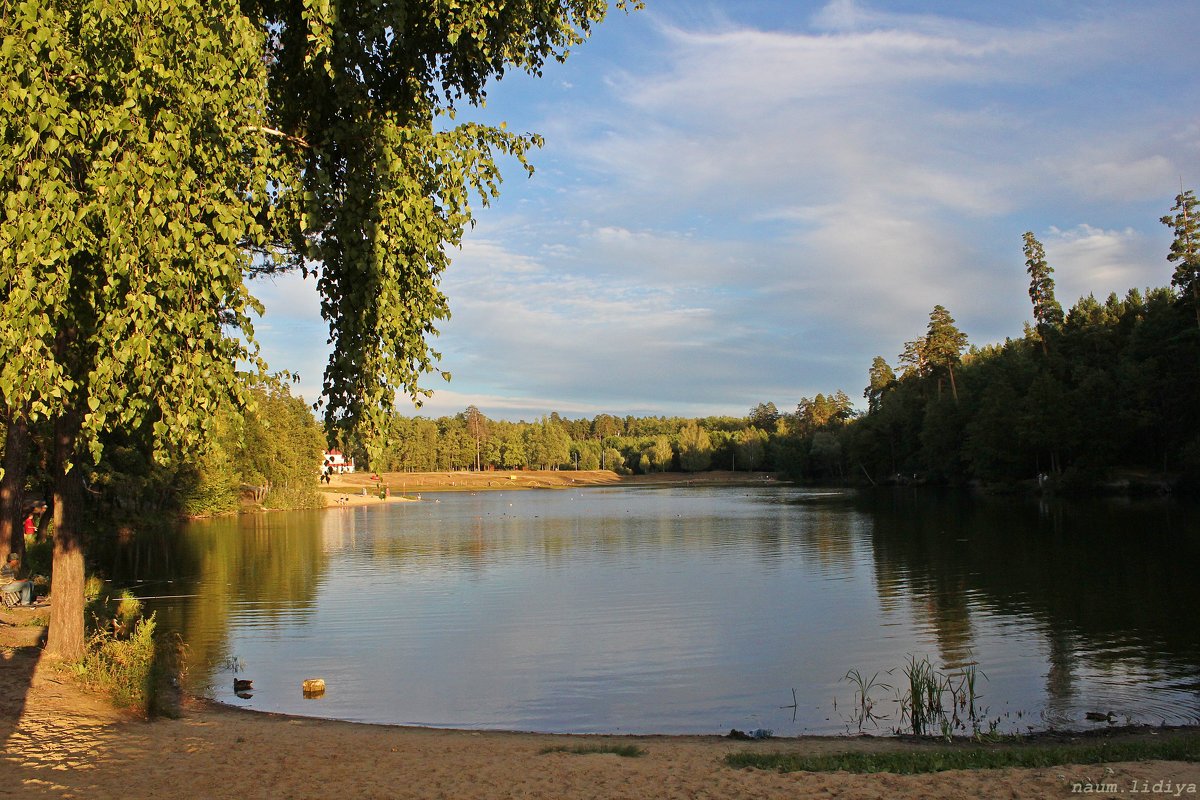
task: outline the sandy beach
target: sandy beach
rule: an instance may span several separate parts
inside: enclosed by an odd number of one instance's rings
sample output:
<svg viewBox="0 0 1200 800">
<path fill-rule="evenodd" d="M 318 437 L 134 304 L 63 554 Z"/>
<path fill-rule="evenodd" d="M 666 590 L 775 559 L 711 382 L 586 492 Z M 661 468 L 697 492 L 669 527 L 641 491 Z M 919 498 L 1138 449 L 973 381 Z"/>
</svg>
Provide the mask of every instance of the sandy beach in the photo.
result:
<svg viewBox="0 0 1200 800">
<path fill-rule="evenodd" d="M 328 484 L 321 484 L 320 489 L 325 507 L 368 506 L 390 503 L 419 501 L 428 492 L 460 492 L 493 491 L 544 488 L 567 488 L 620 483 L 621 478 L 611 471 L 487 471 L 489 472 L 385 473 L 360 472 L 332 475 Z M 380 489 L 385 490 L 385 497 L 380 496 Z"/>
<path fill-rule="evenodd" d="M 776 479 L 765 473 L 714 472 L 697 474 L 667 473 L 622 477 L 609 470 L 514 470 L 510 471 L 459 471 L 419 473 L 397 472 L 374 473 L 362 472 L 332 475 L 329 484 L 321 484 L 320 490 L 325 507 L 371 506 L 380 504 L 419 501 L 428 493 L 506 491 L 539 489 L 566 489 L 620 485 L 670 486 L 675 485 L 720 485 L 769 482 Z M 386 489 L 386 497 L 380 497 L 380 488 Z"/>
<path fill-rule="evenodd" d="M 463 471 L 418 473 L 398 472 L 373 473 L 361 472 L 332 475 L 330 483 L 320 486 L 326 506 L 349 505 L 354 506 L 417 500 L 426 492 L 473 492 L 540 489 L 566 489 L 622 485 L 631 486 L 759 485 L 776 482 L 775 476 L 769 473 L 716 471 L 697 473 L 658 473 L 622 477 L 608 470 L 513 470 L 509 471 Z M 379 499 L 380 487 L 387 488 L 389 496 L 384 500 Z"/>
</svg>

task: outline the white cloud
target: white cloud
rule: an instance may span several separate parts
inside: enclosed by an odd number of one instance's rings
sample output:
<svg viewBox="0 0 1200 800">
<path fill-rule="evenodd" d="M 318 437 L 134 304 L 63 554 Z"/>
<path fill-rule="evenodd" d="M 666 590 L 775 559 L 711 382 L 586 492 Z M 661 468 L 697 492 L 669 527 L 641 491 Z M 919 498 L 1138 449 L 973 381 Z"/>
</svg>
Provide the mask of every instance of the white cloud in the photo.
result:
<svg viewBox="0 0 1200 800">
<path fill-rule="evenodd" d="M 1021 20 L 993 26 L 941 17 L 883 14 L 852 2 L 834 2 L 816 16 L 822 35 L 725 23 L 689 29 L 662 24 L 668 54 L 658 70 L 632 69 L 614 81 L 613 99 L 624 112 L 610 115 L 601 134 L 579 138 L 570 148 L 607 178 L 610 218 L 670 226 L 677 232 L 692 220 L 715 222 L 664 257 L 657 245 L 673 240 L 665 231 L 649 236 L 622 235 L 623 259 L 675 280 L 685 278 L 690 252 L 751 253 L 762 292 L 763 327 L 793 327 L 816 320 L 835 329 L 893 337 L 923 320 L 934 302 L 944 303 L 989 336 L 1017 332 L 1025 314 L 1017 229 L 997 222 L 1035 203 L 1141 200 L 1162 192 L 1164 176 L 1175 162 L 1162 151 L 1180 149 L 1168 124 L 1111 108 L 1091 108 L 1087 81 L 1155 37 L 1140 18 L 1100 14 L 1060 24 Z M 723 285 L 746 270 L 708 258 L 692 273 L 703 286 Z M 1087 273 L 1105 283 L 1138 274 L 1106 264 Z M 1108 124 L 1119 114 L 1120 135 L 1092 123 L 1098 115 Z M 583 131 L 564 124 L 566 135 Z M 607 227 L 629 232 L 628 223 Z"/>
<path fill-rule="evenodd" d="M 249 285 L 250 292 L 264 304 L 265 314 L 255 322 L 255 333 L 272 372 L 286 371 L 300 374 L 300 382 L 291 390 L 312 403 L 320 396 L 324 371 L 330 350 L 327 342 L 329 329 L 320 314 L 320 301 L 314 278 L 303 279 L 299 274 L 291 273 L 270 278 L 253 280 Z"/>
<path fill-rule="evenodd" d="M 425 401 L 419 409 L 408 410 L 402 406 L 398 406 L 401 412 L 409 416 L 418 415 L 431 417 L 452 416 L 461 412 L 471 405 L 475 405 L 487 416 L 500 419 L 519 418 L 532 421 L 555 410 L 566 417 L 585 416 L 591 417 L 604 410 L 585 403 L 564 402 L 559 398 L 457 391 L 452 388 L 434 387 L 435 391 L 433 397 Z"/>
<path fill-rule="evenodd" d="M 700 346 L 716 352 L 725 340 L 713 334 L 712 309 L 695 302 L 695 294 L 639 281 L 635 273 L 590 275 L 560 265 L 555 270 L 523 263 L 519 271 L 508 268 L 513 261 L 496 242 L 485 240 L 466 245 L 447 279 L 447 292 L 452 298 L 453 317 L 445 327 L 441 341 L 449 368 L 456 376 L 495 394 L 558 397 L 565 405 L 581 406 L 580 387 L 607 382 L 604 392 L 624 394 L 626 404 L 645 391 L 675 393 L 664 365 L 683 363 Z M 633 232 L 610 229 L 597 231 L 596 241 L 622 244 L 638 237 Z M 459 345 L 470 341 L 469 350 Z"/>
<path fill-rule="evenodd" d="M 617 83 L 612 99 L 627 110 L 609 118 L 604 130 L 589 135 L 590 115 L 567 115 L 554 126 L 572 154 L 592 162 L 594 173 L 620 186 L 620 199 L 646 207 L 687 208 L 718 215 L 758 213 L 762 206 L 794 204 L 797 197 L 825 203 L 850 194 L 869 194 L 896 204 L 977 213 L 1001 213 L 1014 203 L 1007 195 L 1020 191 L 1022 179 L 994 150 L 1007 150 L 1013 137 L 1024 135 L 1025 120 L 993 104 L 984 107 L 968 97 L 948 104 L 931 94 L 998 81 L 1018 82 L 1032 70 L 1026 62 L 1030 50 L 1057 52 L 1059 35 L 1016 35 L 999 29 L 979 43 L 903 30 L 824 36 L 740 29 L 711 32 L 668 31 L 672 59 L 661 73 L 630 72 Z M 609 204 L 619 196 L 608 192 Z"/>
<path fill-rule="evenodd" d="M 554 104 L 505 110 L 494 97 L 490 110 L 508 118 L 512 129 L 542 131 L 548 140 L 533 181 L 505 184 L 503 196 L 480 215 L 443 282 L 453 314 L 437 344 L 455 381 L 432 402 L 488 405 L 517 416 L 535 410 L 683 413 L 743 409 L 768 398 L 788 407 L 802 396 L 843 387 L 855 397 L 873 354 L 891 355 L 922 330 L 934 303 L 946 305 L 977 344 L 1017 334 L 1028 313 L 1019 233 L 1040 230 L 1065 306 L 1080 296 L 1167 282 L 1155 203 L 1171 198 L 1200 150 L 1194 76 L 1197 56 L 1186 40 L 1198 12 L 1175 6 L 1100 4 L 1075 20 L 1019 16 L 998 6 L 970 21 L 946 15 L 903 15 L 844 0 L 762 25 L 747 16 L 757 4 L 711 6 L 665 0 L 621 23 L 639 34 L 638 46 L 590 62 L 587 46 L 569 62 L 549 93 Z M 316 301 L 279 294 L 285 313 L 263 322 L 273 330 L 313 323 Z M 301 374 L 319 381 L 323 350 L 315 368 Z M 291 319 L 291 307 L 313 309 Z"/>
<path fill-rule="evenodd" d="M 845 31 L 855 29 L 868 20 L 870 16 L 853 0 L 832 0 L 812 16 L 812 23 L 815 28 L 836 31 Z"/>
<path fill-rule="evenodd" d="M 1042 239 L 1048 262 L 1055 270 L 1056 294 L 1064 308 L 1069 308 L 1078 298 L 1091 294 L 1102 300 L 1112 291 L 1122 296 L 1130 289 L 1165 285 L 1170 278 L 1165 263 L 1165 249 L 1156 260 L 1152 251 L 1153 244 L 1135 229 L 1108 230 L 1082 223 L 1070 229 L 1050 228 Z"/>
<path fill-rule="evenodd" d="M 1106 151 L 1092 148 L 1087 153 L 1074 153 L 1056 169 L 1060 180 L 1086 197 L 1102 200 L 1122 200 L 1154 198 L 1162 195 L 1164 188 L 1170 186 L 1173 180 L 1177 180 L 1181 167 L 1163 154 L 1140 155 L 1134 154 L 1124 155 L 1119 146 Z"/>
<path fill-rule="evenodd" d="M 877 15 L 871 28 L 818 35 L 733 25 L 711 30 L 685 29 L 664 25 L 663 34 L 671 55 L 665 70 L 658 74 L 631 71 L 614 79 L 615 86 L 631 107 L 649 112 L 665 123 L 700 118 L 717 123 L 759 118 L 766 114 L 819 100 L 821 116 L 832 110 L 864 110 L 862 100 L 888 104 L 896 90 L 905 93 L 900 102 L 943 86 L 972 86 L 984 89 L 1039 80 L 1046 84 L 1060 82 L 1099 61 L 1106 61 L 1122 30 L 1092 22 L 1057 28 L 984 26 L 945 18 Z"/>
</svg>

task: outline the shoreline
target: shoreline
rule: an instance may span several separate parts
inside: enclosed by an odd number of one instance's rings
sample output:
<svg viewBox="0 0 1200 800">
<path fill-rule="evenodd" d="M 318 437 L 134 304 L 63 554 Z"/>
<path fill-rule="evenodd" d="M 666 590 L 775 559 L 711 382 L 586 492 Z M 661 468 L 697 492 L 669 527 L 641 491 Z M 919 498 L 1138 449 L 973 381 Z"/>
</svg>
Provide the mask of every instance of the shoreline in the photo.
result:
<svg viewBox="0 0 1200 800">
<path fill-rule="evenodd" d="M 717 734 L 561 734 L 351 722 L 243 708 L 202 697 L 183 697 L 178 717 L 147 721 L 112 708 L 105 699 L 44 660 L 38 642 L 46 629 L 33 623 L 47 608 L 0 610 L 0 772 L 23 797 L 78 798 L 275 798 L 328 798 L 332 793 L 371 798 L 478 798 L 519 797 L 572 800 L 600 797 L 759 798 L 778 800 L 802 797 L 889 798 L 1061 797 L 1080 792 L 1074 786 L 1118 785 L 1123 795 L 1133 786 L 1200 784 L 1200 764 L 1174 761 L 1119 762 L 1038 768 L 964 769 L 922 774 L 822 772 L 782 772 L 729 766 L 724 759 L 734 753 L 820 755 L 932 752 L 980 747 L 1001 750 L 1056 743 L 1087 743 L 1193 735 L 1200 727 L 1130 728 L 1044 732 L 995 743 L 960 738 L 949 743 L 905 736 L 816 735 L 744 741 Z M 678 472 L 660 481 L 608 480 L 589 485 L 697 485 Z M 642 756 L 627 759 L 609 752 L 571 752 L 593 747 L 637 747 Z M 470 486 L 457 485 L 419 491 L 480 491 Z M 440 479 L 460 485 L 463 473 L 440 473 Z M 384 502 L 361 494 L 359 506 Z M 496 489 L 555 487 L 505 484 Z M 530 483 L 546 479 L 537 473 L 526 473 Z M 413 501 L 394 494 L 387 502 Z"/>
<path fill-rule="evenodd" d="M 361 472 L 332 475 L 329 483 L 319 486 L 326 508 L 342 505 L 362 506 L 387 502 L 417 500 L 422 493 L 510 491 L 540 489 L 571 489 L 605 487 L 739 486 L 774 485 L 781 482 L 773 473 L 716 471 L 697 473 L 658 473 L 622 476 L 608 470 L 496 470 L 490 471 L 396 472 L 375 473 Z M 379 500 L 378 491 L 381 486 L 390 490 L 391 496 L 386 500 Z"/>
<path fill-rule="evenodd" d="M 323 484 L 318 488 L 327 508 L 339 505 L 362 506 L 381 502 L 375 494 L 381 484 L 389 488 L 393 494 L 386 502 L 421 499 L 416 496 L 424 493 L 481 492 L 512 490 L 620 487 L 636 488 L 789 486 L 816 491 L 849 492 L 903 489 L 926 489 L 934 491 L 959 491 L 991 497 L 1018 496 L 1063 498 L 1193 498 L 1194 494 L 1171 488 L 1171 482 L 1154 475 L 1136 475 L 1126 472 L 1106 482 L 1077 487 L 1072 492 L 1058 488 L 1042 489 L 1032 480 L 1017 484 L 974 484 L 957 486 L 929 484 L 921 482 L 907 484 L 886 482 L 870 485 L 859 483 L 797 483 L 771 472 L 739 472 L 720 470 L 693 473 L 669 472 L 623 475 L 607 470 L 486 470 L 482 471 L 399 472 L 381 473 L 376 481 L 369 472 L 333 475 L 330 484 Z M 360 495 L 365 486 L 369 495 Z"/>
<path fill-rule="evenodd" d="M 148 722 L 113 708 L 103 697 L 82 687 L 66 672 L 45 661 L 37 642 L 45 628 L 27 624 L 39 609 L 0 612 L 0 769 L 23 797 L 82 798 L 154 797 L 159 798 L 324 798 L 333 793 L 372 798 L 474 798 L 519 797 L 573 800 L 598 797 L 788 798 L 835 795 L 844 798 L 973 798 L 981 796 L 1041 797 L 1070 795 L 1073 785 L 1103 780 L 1121 787 L 1170 781 L 1176 786 L 1200 783 L 1200 764 L 1168 761 L 951 771 L 912 775 L 886 773 L 784 772 L 728 767 L 724 756 L 743 752 L 818 755 L 897 752 L 981 746 L 973 741 L 946 743 L 887 736 L 807 736 L 747 742 L 718 736 L 551 734 L 384 725 L 313 718 L 239 708 L 203 698 L 184 698 L 177 719 L 161 717 Z M 1142 729 L 1054 735 L 1063 741 L 1172 736 L 1190 729 Z M 577 755 L 574 748 L 635 745 L 644 754 L 633 759 L 596 751 Z M 1010 742 L 982 746 L 1000 748 L 1025 746 Z"/>
<path fill-rule="evenodd" d="M 800 734 L 793 736 L 769 736 L 763 739 L 733 737 L 728 733 L 653 733 L 553 732 L 502 728 L 442 727 L 433 725 L 360 721 L 250 708 L 199 695 L 184 693 L 182 701 L 183 706 L 195 711 L 263 716 L 289 722 L 331 723 L 435 734 L 515 736 L 577 741 L 608 740 L 619 742 L 667 741 L 718 744 L 728 743 L 736 749 L 757 750 L 764 747 L 769 751 L 785 744 L 812 744 L 827 745 L 838 752 L 897 752 L 909 750 L 1024 747 L 1046 744 L 1095 742 L 1179 735 L 1200 734 L 1200 723 L 1179 725 L 1113 724 L 1086 729 L 1060 728 L 1033 730 L 1020 734 L 1000 734 L 993 740 L 958 734 L 947 740 L 934 734 L 919 736 L 909 733 L 893 733 Z"/>
<path fill-rule="evenodd" d="M 402 502 L 420 502 L 423 494 L 525 491 L 538 489 L 561 490 L 610 487 L 750 486 L 775 485 L 781 483 L 773 473 L 716 471 L 701 473 L 660 473 L 622 476 L 607 470 L 498 470 L 494 471 L 401 472 L 381 473 L 360 472 L 332 475 L 329 483 L 318 487 L 323 502 L 322 509 L 360 507 Z M 377 496 L 381 485 L 391 492 L 385 500 Z"/>
</svg>

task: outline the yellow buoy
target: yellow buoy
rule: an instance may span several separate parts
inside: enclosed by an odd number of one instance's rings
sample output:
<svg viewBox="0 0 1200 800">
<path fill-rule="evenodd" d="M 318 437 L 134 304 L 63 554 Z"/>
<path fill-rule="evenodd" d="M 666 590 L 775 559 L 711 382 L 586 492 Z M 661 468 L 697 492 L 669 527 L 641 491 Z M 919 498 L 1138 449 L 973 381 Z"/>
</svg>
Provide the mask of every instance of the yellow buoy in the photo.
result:
<svg viewBox="0 0 1200 800">
<path fill-rule="evenodd" d="M 306 698 L 313 698 L 322 696 L 326 689 L 325 679 L 319 678 L 309 679 L 304 680 L 302 685 L 303 693 Z"/>
</svg>

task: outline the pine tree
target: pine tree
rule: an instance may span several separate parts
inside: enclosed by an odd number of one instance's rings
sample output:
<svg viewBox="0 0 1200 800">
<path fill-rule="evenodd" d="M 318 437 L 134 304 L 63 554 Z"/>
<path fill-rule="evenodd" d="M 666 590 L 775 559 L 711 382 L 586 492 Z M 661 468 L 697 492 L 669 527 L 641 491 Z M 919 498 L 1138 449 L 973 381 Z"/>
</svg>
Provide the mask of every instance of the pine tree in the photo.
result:
<svg viewBox="0 0 1200 800">
<path fill-rule="evenodd" d="M 896 378 L 893 370 L 882 356 L 875 356 L 869 371 L 869 385 L 864 391 L 864 396 L 868 401 L 868 413 L 874 413 L 878 411 L 881 405 L 883 394 L 894 385 Z"/>
<path fill-rule="evenodd" d="M 1054 294 L 1053 270 L 1046 261 L 1043 247 L 1032 232 L 1025 232 L 1024 237 L 1027 272 L 1030 276 L 1029 295 L 1033 305 L 1033 312 L 1044 355 L 1048 353 L 1047 338 L 1050 331 L 1060 329 L 1064 319 L 1063 311 Z"/>
<path fill-rule="evenodd" d="M 1175 214 L 1162 217 L 1161 222 L 1174 230 L 1174 237 L 1167 260 L 1172 263 L 1177 262 L 1171 282 L 1185 300 L 1190 300 L 1194 310 L 1198 327 L 1200 327 L 1200 214 L 1197 210 L 1197 200 L 1193 190 L 1188 190 L 1178 195 L 1171 210 Z"/>
<path fill-rule="evenodd" d="M 943 306 L 937 304 L 931 312 L 926 336 L 924 338 L 924 349 L 925 357 L 931 369 L 935 371 L 945 371 L 949 376 L 953 397 L 956 403 L 958 398 L 954 371 L 954 367 L 961 363 L 961 354 L 967 343 L 967 336 L 956 328 L 955 321 Z M 941 380 L 939 376 L 939 394 L 940 392 Z"/>
</svg>

